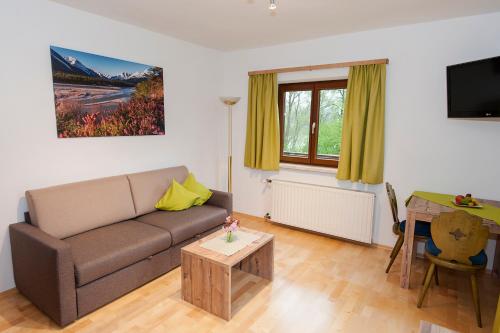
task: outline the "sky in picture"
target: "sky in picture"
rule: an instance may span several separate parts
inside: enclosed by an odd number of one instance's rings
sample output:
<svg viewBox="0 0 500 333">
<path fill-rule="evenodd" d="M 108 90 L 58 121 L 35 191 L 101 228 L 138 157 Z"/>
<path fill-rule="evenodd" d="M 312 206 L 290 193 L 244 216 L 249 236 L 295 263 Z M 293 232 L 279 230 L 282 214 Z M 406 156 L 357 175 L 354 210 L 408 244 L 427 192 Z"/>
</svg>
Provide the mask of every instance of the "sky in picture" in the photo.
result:
<svg viewBox="0 0 500 333">
<path fill-rule="evenodd" d="M 63 48 L 54 46 L 49 46 L 55 51 L 65 58 L 68 57 L 73 57 L 79 60 L 81 63 L 90 68 L 101 73 L 113 76 L 125 72 L 130 73 L 141 72 L 154 66 L 151 66 L 132 62 L 109 57 Z"/>
</svg>

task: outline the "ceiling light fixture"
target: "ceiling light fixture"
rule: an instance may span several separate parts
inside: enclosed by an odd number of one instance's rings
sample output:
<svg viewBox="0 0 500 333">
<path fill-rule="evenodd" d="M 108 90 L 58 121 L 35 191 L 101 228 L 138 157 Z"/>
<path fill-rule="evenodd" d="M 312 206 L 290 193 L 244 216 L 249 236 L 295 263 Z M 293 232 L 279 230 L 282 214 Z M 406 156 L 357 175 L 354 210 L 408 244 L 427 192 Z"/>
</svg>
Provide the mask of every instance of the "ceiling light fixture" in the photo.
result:
<svg viewBox="0 0 500 333">
<path fill-rule="evenodd" d="M 269 9 L 271 10 L 275 10 L 277 8 L 276 1 L 277 0 L 270 0 L 270 2 Z"/>
</svg>

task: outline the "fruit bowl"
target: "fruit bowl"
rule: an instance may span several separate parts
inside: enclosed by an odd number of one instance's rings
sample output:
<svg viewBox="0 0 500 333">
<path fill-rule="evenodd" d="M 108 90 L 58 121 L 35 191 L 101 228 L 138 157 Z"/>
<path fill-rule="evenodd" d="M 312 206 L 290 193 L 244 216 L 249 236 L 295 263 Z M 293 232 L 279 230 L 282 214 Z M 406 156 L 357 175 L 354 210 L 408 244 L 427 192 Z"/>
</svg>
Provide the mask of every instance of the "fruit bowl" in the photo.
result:
<svg viewBox="0 0 500 333">
<path fill-rule="evenodd" d="M 461 207 L 476 208 L 480 208 L 484 207 L 476 200 L 478 199 L 473 198 L 471 194 L 466 194 L 465 196 L 461 195 L 457 195 L 454 200 L 450 201 L 456 206 Z"/>
<path fill-rule="evenodd" d="M 453 200 L 450 201 L 454 204 L 454 205 L 458 207 L 473 208 L 482 208 L 484 207 L 480 204 L 474 205 L 470 205 L 458 204 Z"/>
</svg>

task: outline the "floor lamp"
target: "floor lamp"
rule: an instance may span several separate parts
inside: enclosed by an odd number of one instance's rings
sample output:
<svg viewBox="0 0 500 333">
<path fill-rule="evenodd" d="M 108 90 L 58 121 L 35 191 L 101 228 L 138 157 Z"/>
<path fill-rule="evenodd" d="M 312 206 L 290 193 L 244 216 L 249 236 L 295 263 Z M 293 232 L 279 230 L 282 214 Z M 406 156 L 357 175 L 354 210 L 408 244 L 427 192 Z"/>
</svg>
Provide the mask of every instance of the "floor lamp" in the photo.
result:
<svg viewBox="0 0 500 333">
<path fill-rule="evenodd" d="M 220 99 L 228 108 L 228 192 L 232 192 L 232 106 L 236 104 L 240 99 L 240 97 L 220 97 Z"/>
</svg>

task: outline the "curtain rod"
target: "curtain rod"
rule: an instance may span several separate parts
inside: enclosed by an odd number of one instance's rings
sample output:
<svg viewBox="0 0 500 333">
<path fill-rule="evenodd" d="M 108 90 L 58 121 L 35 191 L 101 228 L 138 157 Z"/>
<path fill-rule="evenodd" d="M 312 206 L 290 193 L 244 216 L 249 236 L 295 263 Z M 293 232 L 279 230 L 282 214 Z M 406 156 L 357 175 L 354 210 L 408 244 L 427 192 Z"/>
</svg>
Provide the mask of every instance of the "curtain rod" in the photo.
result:
<svg viewBox="0 0 500 333">
<path fill-rule="evenodd" d="M 389 59 L 385 58 L 383 59 L 377 59 L 357 61 L 345 62 L 328 64 L 316 65 L 305 66 L 293 67 L 277 68 L 264 70 L 250 71 L 249 70 L 248 75 L 266 74 L 275 73 L 283 73 L 305 71 L 322 70 L 326 69 L 337 68 L 341 68 L 355 66 L 359 65 L 382 64 L 389 64 Z"/>
</svg>

